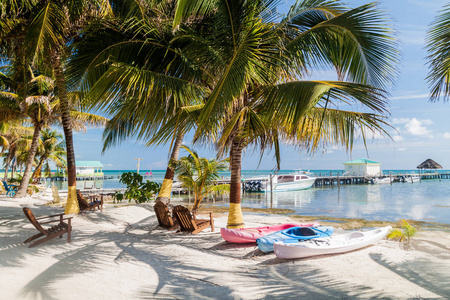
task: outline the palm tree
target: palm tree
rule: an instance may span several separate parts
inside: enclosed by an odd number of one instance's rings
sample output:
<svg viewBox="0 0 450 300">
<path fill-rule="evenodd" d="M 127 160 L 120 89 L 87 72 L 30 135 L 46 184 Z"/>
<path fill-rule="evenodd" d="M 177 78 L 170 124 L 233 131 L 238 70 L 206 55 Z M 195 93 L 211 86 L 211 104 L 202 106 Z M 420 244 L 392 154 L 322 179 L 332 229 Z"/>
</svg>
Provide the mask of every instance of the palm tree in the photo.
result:
<svg viewBox="0 0 450 300">
<path fill-rule="evenodd" d="M 35 178 L 37 174 L 40 174 L 42 168 L 45 162 L 45 169 L 50 171 L 49 162 L 53 162 L 58 168 L 66 168 L 66 161 L 64 157 L 66 156 L 65 145 L 62 135 L 56 131 L 52 131 L 48 129 L 44 129 L 41 133 L 39 149 L 37 155 L 39 159 L 37 166 L 32 174 L 31 178 Z"/>
<path fill-rule="evenodd" d="M 430 99 L 434 101 L 439 99 L 442 94 L 445 102 L 449 99 L 450 93 L 450 66 L 448 62 L 450 56 L 448 52 L 450 45 L 448 37 L 450 33 L 450 5 L 446 5 L 438 14 L 427 33 L 426 46 L 428 52 L 428 56 L 427 58 L 430 69 L 427 79 L 431 92 Z"/>
<path fill-rule="evenodd" d="M 22 0 L 12 2 L 13 6 L 8 4 L 6 18 L 7 22 L 0 24 L 2 28 L 8 29 L 7 33 L 1 36 L 4 40 L 16 42 L 0 43 L 3 49 L 12 44 L 16 45 L 13 52 L 15 57 L 14 62 L 17 66 L 16 70 L 25 70 L 31 61 L 36 66 L 45 67 L 53 72 L 55 80 L 56 92 L 60 102 L 62 123 L 63 127 L 67 150 L 68 188 L 68 201 L 65 213 L 78 213 L 78 206 L 76 200 L 76 172 L 72 133 L 73 125 L 69 95 L 67 91 L 64 63 L 70 52 L 70 48 L 82 27 L 97 18 L 101 18 L 110 13 L 111 9 L 109 1 L 101 1 L 89 0 L 79 1 L 71 0 L 67 1 L 57 0 L 35 1 Z M 23 86 L 28 80 L 21 80 Z M 20 33 L 14 36 L 13 32 Z M 19 95 L 22 99 L 24 95 Z M 22 92 L 23 88 L 18 90 Z"/>
<path fill-rule="evenodd" d="M 33 132 L 31 128 L 22 126 L 21 122 L 16 120 L 9 120 L 0 122 L 0 145 L 2 148 L 0 154 L 3 158 L 4 171 L 5 171 L 3 180 L 7 181 L 7 175 L 9 170 L 9 166 L 12 160 L 16 155 L 16 149 L 24 146 L 25 137 Z"/>
<path fill-rule="evenodd" d="M 273 146 L 279 168 L 279 146 L 282 141 L 313 151 L 329 143 L 340 144 L 351 151 L 356 134 L 366 130 L 386 133 L 384 117 L 388 114 L 385 88 L 389 88 L 395 79 L 398 54 L 393 32 L 386 23 L 386 17 L 373 3 L 350 9 L 344 7 L 340 1 L 316 0 L 297 1 L 290 9 L 289 13 L 280 20 L 274 13 L 278 1 L 178 0 L 173 27 L 183 29 L 180 25 L 193 19 L 204 18 L 211 21 L 212 28 L 207 37 L 193 30 L 185 34 L 185 39 L 191 41 L 190 47 L 198 49 L 197 60 L 205 69 L 214 70 L 215 80 L 198 120 L 198 126 L 195 136 L 195 141 L 207 141 L 204 137 L 221 136 L 217 143 L 220 155 L 229 152 L 231 169 L 229 228 L 238 228 L 244 225 L 241 209 L 240 180 L 242 153 L 249 146 L 259 147 L 262 151 Z M 302 80 L 312 69 L 331 65 L 336 71 L 338 81 L 322 81 Z M 359 104 L 362 108 L 361 112 L 335 109 L 339 103 L 346 105 Z"/>
<path fill-rule="evenodd" d="M 183 41 L 178 42 L 173 35 L 171 26 L 173 19 L 174 1 L 159 1 L 158 4 L 129 7 L 120 11 L 113 11 L 117 19 L 100 22 L 83 34 L 85 38 L 77 43 L 76 55 L 67 68 L 75 79 L 83 78 L 82 87 L 89 92 L 87 97 L 88 107 L 95 110 L 105 110 L 107 114 L 112 116 L 106 127 L 104 134 L 104 150 L 126 139 L 134 137 L 146 140 L 148 146 L 170 143 L 171 153 L 165 176 L 157 199 L 169 202 L 175 171 L 175 167 L 184 135 L 193 125 L 192 120 L 187 117 L 187 111 L 194 109 L 200 102 L 201 95 L 207 87 L 200 83 L 203 69 L 193 60 L 189 60 L 180 50 L 183 46 Z M 163 129 L 168 119 L 175 124 L 169 134 Z"/>
<path fill-rule="evenodd" d="M 22 180 L 15 197 L 21 197 L 25 196 L 32 173 L 31 173 L 39 143 L 39 138 L 42 130 L 48 126 L 54 124 L 61 124 L 62 114 L 62 109 L 60 99 L 54 94 L 55 86 L 53 80 L 45 75 L 39 75 L 35 76 L 32 72 L 30 83 L 27 84 L 26 99 L 21 98 L 19 94 L 10 89 L 4 91 L 0 91 L 0 116 L 4 116 L 13 115 L 17 118 L 27 119 L 33 126 L 34 130 L 29 147 L 26 152 L 26 158 L 25 169 Z M 80 107 L 77 93 L 73 93 L 68 95 L 71 99 L 71 114 L 72 118 L 71 125 L 77 130 L 85 130 L 84 124 L 99 125 L 105 125 L 106 119 L 102 117 L 77 111 Z"/>
<path fill-rule="evenodd" d="M 186 188 L 194 192 L 194 204 L 193 211 L 197 210 L 202 200 L 211 193 L 224 193 L 229 191 L 229 184 L 217 184 L 214 182 L 220 178 L 219 172 L 227 170 L 228 164 L 228 160 L 219 161 L 214 159 L 210 160 L 198 156 L 197 153 L 185 146 L 181 147 L 189 152 L 189 156 L 182 157 L 178 162 L 176 169 L 178 179 L 182 184 Z"/>
</svg>

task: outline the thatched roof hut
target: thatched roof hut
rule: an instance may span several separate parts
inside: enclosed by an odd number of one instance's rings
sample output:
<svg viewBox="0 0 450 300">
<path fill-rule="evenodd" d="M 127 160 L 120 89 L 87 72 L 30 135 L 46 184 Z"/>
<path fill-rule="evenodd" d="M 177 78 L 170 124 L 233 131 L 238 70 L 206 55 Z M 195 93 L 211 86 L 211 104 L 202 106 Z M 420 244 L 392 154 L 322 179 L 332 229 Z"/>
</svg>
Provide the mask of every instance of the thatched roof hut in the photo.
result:
<svg viewBox="0 0 450 300">
<path fill-rule="evenodd" d="M 435 162 L 435 161 L 431 159 L 428 159 L 426 160 L 418 166 L 417 165 L 417 169 L 442 169 L 443 167 L 439 164 Z"/>
</svg>

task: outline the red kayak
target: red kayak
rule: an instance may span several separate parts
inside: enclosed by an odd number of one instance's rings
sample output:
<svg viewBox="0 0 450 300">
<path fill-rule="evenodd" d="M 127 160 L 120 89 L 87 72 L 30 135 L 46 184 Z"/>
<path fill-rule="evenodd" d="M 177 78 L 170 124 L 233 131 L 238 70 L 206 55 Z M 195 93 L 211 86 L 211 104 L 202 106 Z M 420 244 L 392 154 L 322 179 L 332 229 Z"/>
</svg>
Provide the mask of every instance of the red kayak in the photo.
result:
<svg viewBox="0 0 450 300">
<path fill-rule="evenodd" d="M 234 243 L 255 243 L 257 239 L 268 234 L 291 228 L 292 227 L 308 227 L 317 226 L 320 224 L 316 222 L 314 223 L 303 224 L 295 223 L 283 224 L 277 225 L 260 227 L 252 228 L 245 228 L 233 229 L 221 228 L 221 234 L 224 239 L 229 242 Z"/>
</svg>

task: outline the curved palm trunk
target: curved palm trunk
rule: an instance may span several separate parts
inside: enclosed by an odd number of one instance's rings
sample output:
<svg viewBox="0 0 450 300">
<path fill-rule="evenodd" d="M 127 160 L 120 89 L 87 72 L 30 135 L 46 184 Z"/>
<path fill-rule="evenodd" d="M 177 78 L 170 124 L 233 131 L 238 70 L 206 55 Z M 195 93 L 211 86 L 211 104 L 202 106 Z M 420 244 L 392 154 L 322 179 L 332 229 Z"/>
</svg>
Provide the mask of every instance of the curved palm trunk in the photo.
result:
<svg viewBox="0 0 450 300">
<path fill-rule="evenodd" d="M 227 228 L 240 228 L 244 227 L 243 217 L 241 209 L 241 170 L 242 152 L 243 148 L 239 139 L 235 138 L 234 137 L 230 151 L 230 166 L 231 170 L 230 187 L 230 205 L 227 226 Z"/>
<path fill-rule="evenodd" d="M 21 182 L 17 192 L 14 197 L 17 198 L 26 196 L 26 194 L 30 178 L 31 178 L 31 170 L 37 149 L 40 134 L 41 130 L 41 126 L 39 125 L 35 125 L 34 128 L 34 133 L 32 138 L 32 142 L 30 148 L 27 159 L 25 171 Z"/>
<path fill-rule="evenodd" d="M 177 137 L 175 141 L 171 155 L 162 185 L 161 186 L 158 196 L 156 200 L 159 200 L 166 203 L 169 203 L 172 190 L 173 181 L 175 172 L 175 168 L 173 168 L 172 164 L 178 160 L 180 150 L 184 136 L 181 132 Z"/>
<path fill-rule="evenodd" d="M 76 170 L 74 150 L 73 141 L 72 128 L 69 111 L 69 105 L 66 88 L 65 79 L 62 66 L 60 53 L 55 52 L 52 58 L 52 66 L 54 71 L 55 79 L 59 97 L 61 110 L 63 129 L 66 143 L 68 179 L 68 193 L 67 204 L 65 210 L 65 214 L 77 213 L 79 212 L 79 208 L 76 195 Z"/>
<path fill-rule="evenodd" d="M 9 169 L 9 165 L 10 161 L 8 156 L 6 159 L 5 169 L 4 178 L 5 183 L 6 182 L 8 182 L 8 178 L 7 177 Z"/>
<path fill-rule="evenodd" d="M 39 162 L 34 171 L 32 174 L 31 178 L 35 178 L 35 177 L 38 172 L 42 167 L 43 163 L 45 159 L 42 157 L 41 157 Z"/>
</svg>

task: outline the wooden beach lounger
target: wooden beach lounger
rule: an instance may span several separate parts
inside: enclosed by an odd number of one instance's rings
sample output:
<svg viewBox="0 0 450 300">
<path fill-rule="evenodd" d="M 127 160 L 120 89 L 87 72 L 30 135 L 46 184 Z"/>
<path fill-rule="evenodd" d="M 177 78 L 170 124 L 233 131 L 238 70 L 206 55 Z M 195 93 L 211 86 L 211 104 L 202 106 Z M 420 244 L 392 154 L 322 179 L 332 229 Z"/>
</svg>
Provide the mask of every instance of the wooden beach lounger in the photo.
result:
<svg viewBox="0 0 450 300">
<path fill-rule="evenodd" d="M 214 232 L 214 222 L 212 212 L 210 212 L 210 220 L 202 219 L 196 219 L 195 214 L 193 214 L 184 206 L 179 205 L 174 207 L 173 212 L 180 225 L 181 231 L 187 231 L 193 234 L 199 233 L 206 228 L 211 227 L 211 231 Z"/>
<path fill-rule="evenodd" d="M 159 200 L 154 204 L 154 209 L 159 225 L 160 226 L 169 230 L 172 230 L 178 227 L 179 227 L 178 221 L 176 219 L 172 218 L 169 208 L 166 204 Z"/>
<path fill-rule="evenodd" d="M 84 198 L 79 190 L 77 190 L 77 198 L 80 210 L 80 212 L 85 212 L 89 210 L 95 210 L 96 207 L 102 211 L 103 207 L 103 200 L 101 196 L 100 200 L 96 200 L 91 202 L 89 202 Z"/>
<path fill-rule="evenodd" d="M 67 218 L 63 218 L 64 214 L 60 214 L 35 218 L 30 208 L 24 207 L 23 211 L 27 218 L 40 233 L 36 234 L 24 241 L 24 243 L 30 242 L 38 238 L 45 237 L 36 241 L 29 246 L 29 248 L 34 247 L 42 243 L 57 237 L 63 238 L 62 237 L 63 234 L 67 233 L 67 242 L 70 243 L 71 241 L 71 232 L 72 228 L 71 225 L 71 221 L 72 217 Z M 54 223 L 59 222 L 58 224 L 51 227 L 47 229 L 45 229 L 40 225 Z M 43 222 L 39 222 L 38 220 L 53 218 L 58 217 L 60 218 Z M 67 223 L 63 222 L 63 220 L 67 220 Z"/>
</svg>

